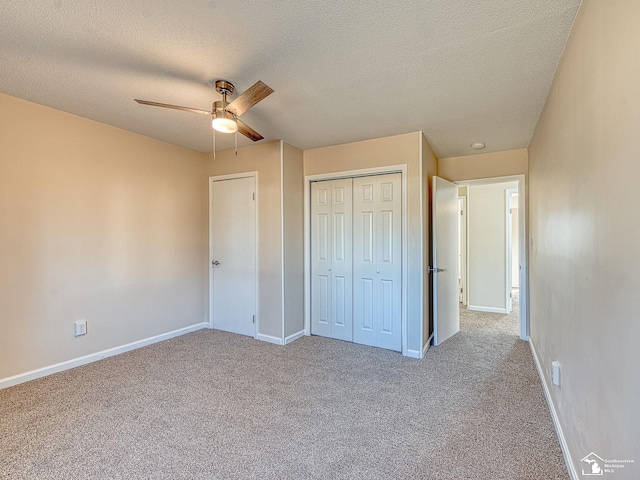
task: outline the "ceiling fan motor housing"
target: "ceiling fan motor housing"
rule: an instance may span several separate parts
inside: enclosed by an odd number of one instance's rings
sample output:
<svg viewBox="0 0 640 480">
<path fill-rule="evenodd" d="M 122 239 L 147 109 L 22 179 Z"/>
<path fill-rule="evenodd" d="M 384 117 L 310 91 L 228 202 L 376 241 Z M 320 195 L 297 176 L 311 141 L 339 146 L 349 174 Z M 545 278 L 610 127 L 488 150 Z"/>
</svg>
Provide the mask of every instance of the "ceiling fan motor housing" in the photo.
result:
<svg viewBox="0 0 640 480">
<path fill-rule="evenodd" d="M 212 118 L 226 118 L 235 119 L 232 113 L 225 111 L 225 109 L 230 103 L 224 100 L 220 101 L 216 101 L 212 103 L 212 110 L 211 114 Z"/>
<path fill-rule="evenodd" d="M 213 102 L 212 107 L 212 118 L 227 118 L 234 119 L 233 114 L 225 111 L 226 107 L 230 104 L 227 101 L 227 95 L 234 94 L 235 88 L 233 84 L 225 80 L 217 80 L 215 83 L 215 88 L 218 93 L 222 94 L 223 98 L 221 101 L 217 101 Z"/>
</svg>

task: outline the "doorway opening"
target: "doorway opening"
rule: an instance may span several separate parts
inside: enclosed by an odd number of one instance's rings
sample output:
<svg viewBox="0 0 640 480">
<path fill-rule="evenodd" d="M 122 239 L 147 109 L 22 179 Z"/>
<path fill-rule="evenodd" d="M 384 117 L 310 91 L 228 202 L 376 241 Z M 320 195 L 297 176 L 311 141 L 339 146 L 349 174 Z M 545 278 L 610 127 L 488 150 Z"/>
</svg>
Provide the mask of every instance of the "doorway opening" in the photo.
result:
<svg viewBox="0 0 640 480">
<path fill-rule="evenodd" d="M 457 182 L 459 187 L 460 223 L 459 227 L 460 289 L 460 308 L 461 320 L 470 319 L 499 320 L 523 340 L 528 340 L 528 323 L 526 223 L 525 201 L 526 197 L 524 175 Z"/>
</svg>

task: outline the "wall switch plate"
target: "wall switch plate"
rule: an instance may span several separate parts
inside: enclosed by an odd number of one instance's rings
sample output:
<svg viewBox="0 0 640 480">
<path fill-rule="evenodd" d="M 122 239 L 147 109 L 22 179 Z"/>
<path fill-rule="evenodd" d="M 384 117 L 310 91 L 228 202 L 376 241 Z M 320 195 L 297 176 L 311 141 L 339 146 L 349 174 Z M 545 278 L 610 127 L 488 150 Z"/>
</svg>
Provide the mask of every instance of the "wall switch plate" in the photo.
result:
<svg viewBox="0 0 640 480">
<path fill-rule="evenodd" d="M 87 332 L 87 324 L 86 320 L 79 320 L 74 322 L 74 336 L 78 336 L 85 335 Z"/>
<path fill-rule="evenodd" d="M 558 361 L 553 361 L 552 364 L 552 381 L 554 385 L 559 386 L 560 386 L 560 365 Z"/>
</svg>

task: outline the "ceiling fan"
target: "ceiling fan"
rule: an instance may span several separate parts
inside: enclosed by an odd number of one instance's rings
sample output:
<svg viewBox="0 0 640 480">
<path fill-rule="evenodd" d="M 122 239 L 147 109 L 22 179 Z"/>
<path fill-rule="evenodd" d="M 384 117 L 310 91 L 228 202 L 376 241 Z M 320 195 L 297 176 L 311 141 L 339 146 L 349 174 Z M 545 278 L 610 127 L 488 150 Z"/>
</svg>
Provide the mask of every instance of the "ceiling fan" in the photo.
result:
<svg viewBox="0 0 640 480">
<path fill-rule="evenodd" d="M 212 107 L 210 111 L 187 107 L 135 99 L 136 103 L 186 111 L 208 115 L 212 117 L 212 127 L 219 132 L 228 133 L 238 132 L 255 142 L 263 139 L 264 137 L 237 118 L 274 91 L 261 81 L 257 82 L 234 100 L 231 104 L 227 100 L 227 95 L 231 95 L 235 92 L 235 88 L 233 84 L 225 80 L 216 80 L 215 85 L 216 91 L 222 94 L 222 100 L 213 102 Z"/>
</svg>

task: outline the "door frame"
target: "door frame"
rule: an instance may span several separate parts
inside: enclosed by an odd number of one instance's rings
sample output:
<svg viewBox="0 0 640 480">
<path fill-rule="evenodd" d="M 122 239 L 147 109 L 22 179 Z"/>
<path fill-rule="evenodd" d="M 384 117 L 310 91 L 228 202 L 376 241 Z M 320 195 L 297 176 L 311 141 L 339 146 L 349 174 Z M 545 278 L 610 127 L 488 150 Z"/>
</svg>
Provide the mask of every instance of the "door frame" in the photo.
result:
<svg viewBox="0 0 640 480">
<path fill-rule="evenodd" d="M 465 307 L 468 303 L 468 296 L 467 294 L 468 284 L 467 280 L 468 276 L 468 259 L 467 261 L 468 253 L 468 237 L 467 233 L 468 229 L 467 216 L 467 195 L 462 196 L 458 196 L 462 219 L 460 223 L 464 226 L 461 230 L 459 240 L 461 252 L 460 267 L 460 276 L 462 292 L 462 303 Z"/>
<path fill-rule="evenodd" d="M 408 297 L 407 293 L 408 279 L 408 268 L 407 261 L 408 239 L 407 209 L 408 201 L 407 174 L 407 164 L 343 171 L 339 171 L 305 176 L 304 181 L 304 315 L 304 332 L 306 336 L 311 335 L 311 226 L 311 182 L 377 175 L 400 173 L 402 190 L 401 200 L 402 218 L 402 240 L 401 245 L 402 255 L 401 266 L 402 270 L 401 277 L 402 284 L 401 289 L 401 343 L 402 355 L 407 356 L 407 325 Z"/>
<path fill-rule="evenodd" d="M 527 206 L 526 175 L 524 174 L 508 176 L 484 178 L 480 179 L 464 180 L 453 182 L 461 186 L 484 185 L 498 183 L 504 183 L 514 181 L 518 181 L 518 232 L 519 262 L 522 267 L 519 272 L 519 294 L 520 298 L 519 319 L 519 333 L 521 340 L 529 341 L 529 292 L 528 271 L 529 255 L 527 229 L 528 218 L 526 204 Z"/>
<path fill-rule="evenodd" d="M 505 234 L 506 256 L 506 265 L 507 267 L 505 283 L 506 287 L 506 304 L 509 315 L 512 311 L 513 269 L 513 260 L 512 215 L 511 209 L 512 205 L 511 197 L 513 193 L 518 192 L 518 188 L 507 188 L 505 191 L 505 200 L 506 230 Z"/>
<path fill-rule="evenodd" d="M 258 175 L 258 171 L 251 171 L 233 174 L 210 176 L 208 182 L 208 261 L 207 265 L 208 273 L 208 293 L 207 297 L 208 303 L 207 313 L 208 311 L 207 327 L 213 330 L 213 269 L 211 268 L 213 260 L 212 249 L 213 237 L 212 233 L 213 225 L 213 213 L 212 209 L 213 183 L 219 181 L 229 180 L 252 177 L 254 179 L 255 199 L 255 208 L 256 212 L 255 219 L 255 269 L 256 273 L 255 280 L 255 297 L 256 313 L 254 338 L 258 338 L 260 315 L 259 292 L 259 212 Z"/>
</svg>

